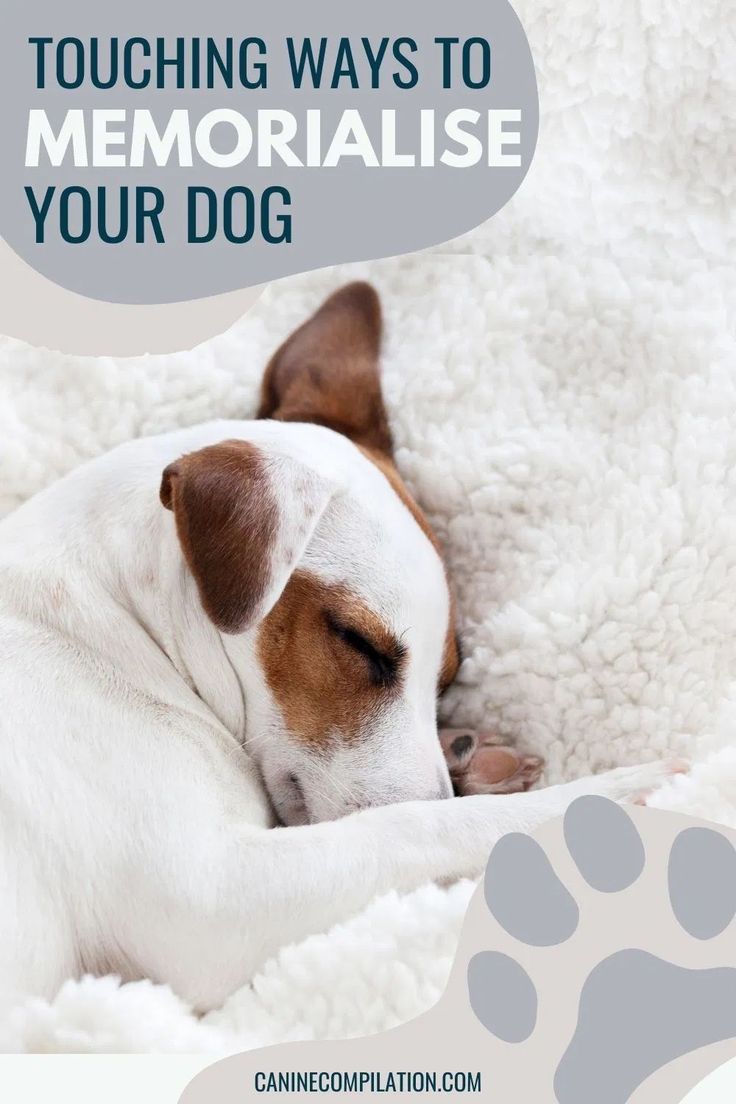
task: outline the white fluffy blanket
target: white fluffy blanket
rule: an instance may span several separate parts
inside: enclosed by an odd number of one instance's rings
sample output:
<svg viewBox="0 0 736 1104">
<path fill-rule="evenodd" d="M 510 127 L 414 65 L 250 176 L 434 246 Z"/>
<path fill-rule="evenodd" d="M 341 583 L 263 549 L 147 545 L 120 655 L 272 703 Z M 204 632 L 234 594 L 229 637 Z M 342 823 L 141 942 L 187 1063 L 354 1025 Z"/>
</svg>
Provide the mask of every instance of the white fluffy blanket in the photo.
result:
<svg viewBox="0 0 736 1104">
<path fill-rule="evenodd" d="M 528 0 L 518 4 L 537 61 L 542 105 L 541 143 L 528 180 L 506 210 L 467 238 L 424 254 L 308 275 L 271 286 L 253 311 L 227 333 L 188 353 L 120 361 L 66 357 L 5 340 L 0 347 L 0 496 L 5 511 L 82 460 L 132 436 L 253 410 L 259 376 L 269 352 L 324 294 L 350 275 L 369 275 L 383 293 L 388 330 L 384 375 L 401 469 L 439 528 L 458 588 L 467 661 L 445 707 L 452 722 L 489 726 L 547 757 L 549 781 L 673 751 L 692 756 L 696 768 L 657 797 L 662 804 L 736 825 L 736 397 L 733 177 L 736 143 L 731 119 L 736 93 L 733 8 L 728 0 L 626 0 L 622 3 Z M 388 896 L 342 927 L 285 950 L 220 1011 L 198 1022 L 170 991 L 144 982 L 119 988 L 113 978 L 67 984 L 54 1002 L 27 1004 L 3 1030 L 2 1042 L 13 1049 L 226 1051 L 283 1039 L 369 1033 L 413 1016 L 439 997 L 471 885 L 443 891 L 430 885 L 407 897 Z"/>
</svg>

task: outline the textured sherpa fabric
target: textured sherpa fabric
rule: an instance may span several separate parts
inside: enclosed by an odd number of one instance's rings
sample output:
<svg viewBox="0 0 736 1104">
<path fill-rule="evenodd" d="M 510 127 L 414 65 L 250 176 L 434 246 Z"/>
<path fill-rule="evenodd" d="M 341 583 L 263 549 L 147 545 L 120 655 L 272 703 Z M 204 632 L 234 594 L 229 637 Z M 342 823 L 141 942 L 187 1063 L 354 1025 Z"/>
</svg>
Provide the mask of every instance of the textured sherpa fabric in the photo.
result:
<svg viewBox="0 0 736 1104">
<path fill-rule="evenodd" d="M 736 825 L 736 393 L 733 168 L 736 163 L 734 6 L 730 0 L 626 0 L 622 3 L 528 0 L 517 4 L 538 66 L 543 121 L 538 152 L 526 183 L 505 211 L 469 236 L 422 254 L 306 275 L 271 286 L 250 314 L 225 334 L 186 354 L 121 360 L 63 357 L 6 340 L 0 348 L 0 494 L 6 511 L 81 461 L 126 439 L 208 419 L 252 413 L 263 363 L 282 337 L 343 280 L 367 275 L 383 294 L 386 318 L 385 385 L 401 470 L 433 519 L 447 551 L 458 592 L 466 657 L 458 684 L 442 704 L 447 721 L 490 727 L 548 758 L 548 782 L 675 751 L 692 757 L 694 769 L 653 797 L 652 803 Z M 1 1043 L 14 1049 L 226 1051 L 278 1040 L 368 1033 L 410 1018 L 438 998 L 446 978 L 470 884 L 378 899 L 360 917 L 284 951 L 219 1011 L 198 1022 L 169 990 L 143 982 L 119 988 L 113 978 L 68 982 L 54 1002 L 30 1002 L 3 1027 Z"/>
</svg>

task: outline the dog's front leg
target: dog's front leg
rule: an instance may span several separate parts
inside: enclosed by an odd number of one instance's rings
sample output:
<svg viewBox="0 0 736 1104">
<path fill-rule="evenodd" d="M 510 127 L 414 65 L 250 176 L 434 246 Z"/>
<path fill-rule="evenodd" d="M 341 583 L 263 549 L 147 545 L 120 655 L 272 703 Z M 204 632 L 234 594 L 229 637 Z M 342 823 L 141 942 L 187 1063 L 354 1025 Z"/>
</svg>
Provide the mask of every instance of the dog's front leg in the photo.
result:
<svg viewBox="0 0 736 1104">
<path fill-rule="evenodd" d="M 259 829 L 225 827 L 190 856 L 187 897 L 158 899 L 164 910 L 147 918 L 147 949 L 152 951 L 151 934 L 157 932 L 156 961 L 141 963 L 152 976 L 168 981 L 200 1010 L 217 1006 L 281 947 L 327 928 L 360 910 L 376 895 L 394 889 L 405 892 L 429 880 L 447 880 L 479 874 L 494 843 L 509 830 L 531 830 L 548 818 L 562 813 L 575 797 L 588 793 L 602 794 L 617 800 L 636 798 L 654 788 L 674 767 L 660 763 L 617 771 L 536 792 L 506 796 L 485 796 L 400 804 L 364 810 L 340 820 L 293 828 Z"/>
</svg>

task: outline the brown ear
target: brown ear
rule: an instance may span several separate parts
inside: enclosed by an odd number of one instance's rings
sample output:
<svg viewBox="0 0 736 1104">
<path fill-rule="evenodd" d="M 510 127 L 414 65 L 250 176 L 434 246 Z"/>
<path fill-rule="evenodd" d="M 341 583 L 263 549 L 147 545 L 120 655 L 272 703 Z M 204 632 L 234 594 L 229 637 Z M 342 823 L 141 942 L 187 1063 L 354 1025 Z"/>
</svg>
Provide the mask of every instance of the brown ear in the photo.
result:
<svg viewBox="0 0 736 1104">
<path fill-rule="evenodd" d="M 178 538 L 187 564 L 195 580 L 203 608 L 220 631 L 237 634 L 263 619 L 276 602 L 303 553 L 319 519 L 336 487 L 297 461 L 284 456 L 268 456 L 249 442 L 231 439 L 183 456 L 164 470 L 160 490 L 162 504 L 174 513 Z"/>
<path fill-rule="evenodd" d="M 365 282 L 353 282 L 334 293 L 317 312 L 285 341 L 270 360 L 264 376 L 258 417 L 320 424 L 340 432 L 361 446 L 391 455 L 392 441 L 381 390 L 378 362 L 382 326 L 380 302 L 374 289 Z"/>
</svg>

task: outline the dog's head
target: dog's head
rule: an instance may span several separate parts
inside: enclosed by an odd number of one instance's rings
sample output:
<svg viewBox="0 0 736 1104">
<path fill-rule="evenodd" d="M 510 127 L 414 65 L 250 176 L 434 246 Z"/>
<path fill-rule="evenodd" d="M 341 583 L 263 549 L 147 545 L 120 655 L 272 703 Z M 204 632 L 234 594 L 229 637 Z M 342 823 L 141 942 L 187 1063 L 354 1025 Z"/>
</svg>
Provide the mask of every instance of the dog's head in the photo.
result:
<svg viewBox="0 0 736 1104">
<path fill-rule="evenodd" d="M 246 745 L 259 765 L 276 812 L 285 824 L 331 819 L 357 808 L 404 800 L 449 796 L 452 788 L 436 729 L 436 696 L 453 680 L 459 664 L 452 597 L 436 539 L 396 471 L 378 371 L 381 319 L 379 301 L 371 286 L 356 282 L 336 293 L 278 349 L 265 371 L 259 418 L 247 440 L 227 440 L 183 457 L 164 471 L 160 497 L 174 514 L 180 543 L 206 613 L 228 640 L 235 633 L 238 670 L 246 691 Z"/>
</svg>

